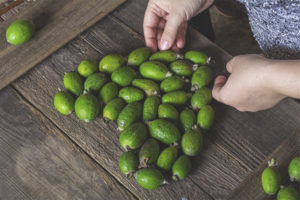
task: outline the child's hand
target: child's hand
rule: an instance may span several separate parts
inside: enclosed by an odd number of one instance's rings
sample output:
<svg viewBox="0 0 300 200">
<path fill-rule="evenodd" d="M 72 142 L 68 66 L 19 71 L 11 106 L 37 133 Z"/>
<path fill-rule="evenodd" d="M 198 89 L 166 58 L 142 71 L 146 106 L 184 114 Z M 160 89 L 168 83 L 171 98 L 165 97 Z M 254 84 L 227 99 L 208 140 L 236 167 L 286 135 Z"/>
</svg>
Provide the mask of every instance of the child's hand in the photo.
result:
<svg viewBox="0 0 300 200">
<path fill-rule="evenodd" d="M 185 38 L 187 26 L 187 21 L 197 14 L 205 10 L 208 6 L 212 4 L 213 0 L 149 0 L 149 2 L 145 13 L 143 26 L 146 43 L 146 46 L 150 48 L 152 51 L 156 51 L 158 47 L 162 50 L 170 49 L 177 51 L 185 46 Z"/>
<path fill-rule="evenodd" d="M 227 80 L 225 76 L 218 76 L 215 81 L 213 90 L 212 92 L 215 99 L 223 103 L 234 107 L 240 111 L 251 111 L 253 112 L 270 108 L 280 102 L 285 96 L 277 92 L 276 88 L 274 89 L 272 82 L 268 77 L 271 73 L 274 61 L 269 59 L 264 58 L 263 56 L 249 54 L 251 55 L 245 55 L 237 56 L 233 58 L 227 63 L 226 67 L 229 73 L 231 73 Z M 272 77 L 273 81 L 277 77 Z"/>
</svg>

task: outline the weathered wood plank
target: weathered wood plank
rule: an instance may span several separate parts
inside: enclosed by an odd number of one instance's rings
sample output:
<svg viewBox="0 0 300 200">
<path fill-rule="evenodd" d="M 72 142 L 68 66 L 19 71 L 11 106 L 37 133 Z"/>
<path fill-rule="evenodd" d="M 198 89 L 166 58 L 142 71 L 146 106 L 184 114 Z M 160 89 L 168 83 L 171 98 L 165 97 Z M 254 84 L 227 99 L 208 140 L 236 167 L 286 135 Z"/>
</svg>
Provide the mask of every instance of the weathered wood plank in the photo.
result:
<svg viewBox="0 0 300 200">
<path fill-rule="evenodd" d="M 13 88 L 9 87 L 0 92 L 0 175 L 0 199 L 86 199 L 135 199 L 135 197 L 130 193 L 112 177 L 76 146 L 51 122 L 22 98 Z"/>
<path fill-rule="evenodd" d="M 30 7 L 22 12 L 18 17 L 33 20 L 37 27 L 37 31 L 33 39 L 22 45 L 17 46 L 9 45 L 5 40 L 5 30 L 12 21 L 17 18 L 13 17 L 1 24 L 0 39 L 0 65 L 2 66 L 0 69 L 0 89 L 2 88 L 44 59 L 67 42 L 100 19 L 119 5 L 126 0 L 75 0 L 71 1 L 65 0 L 45 0 L 43 1 L 37 1 Z"/>
<path fill-rule="evenodd" d="M 4 0 L 1 2 L 0 0 L 0 16 L 4 15 L 3 14 L 8 12 L 8 11 L 21 4 L 25 1 L 23 0 L 18 0 L 8 1 Z"/>
</svg>

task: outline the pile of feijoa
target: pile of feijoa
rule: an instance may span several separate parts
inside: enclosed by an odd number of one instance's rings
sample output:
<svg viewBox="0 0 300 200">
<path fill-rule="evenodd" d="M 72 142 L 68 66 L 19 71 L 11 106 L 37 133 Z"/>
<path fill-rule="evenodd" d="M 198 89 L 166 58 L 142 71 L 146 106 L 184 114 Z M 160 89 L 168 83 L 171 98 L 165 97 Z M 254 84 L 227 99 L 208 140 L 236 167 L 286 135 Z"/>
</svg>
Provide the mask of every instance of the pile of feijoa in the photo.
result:
<svg viewBox="0 0 300 200">
<path fill-rule="evenodd" d="M 86 122 L 92 121 L 101 114 L 104 121 L 116 121 L 120 132 L 119 142 L 124 151 L 119 160 L 119 168 L 125 175 L 134 174 L 139 185 L 150 190 L 160 187 L 170 176 L 174 180 L 181 180 L 187 177 L 192 168 L 191 157 L 199 155 L 203 146 L 203 137 L 202 132 L 207 131 L 212 126 L 214 119 L 214 109 L 209 105 L 212 99 L 211 90 L 207 87 L 212 79 L 212 69 L 207 65 L 209 58 L 202 52 L 194 50 L 188 51 L 183 55 L 170 51 L 160 51 L 152 54 L 149 48 L 137 48 L 129 54 L 126 61 L 120 54 L 110 54 L 103 57 L 99 64 L 90 60 L 85 60 L 80 63 L 76 72 L 69 72 L 64 75 L 64 85 L 67 91 L 59 91 L 54 98 L 54 104 L 57 110 L 66 116 L 74 110 L 78 118 Z"/>
<path fill-rule="evenodd" d="M 298 200 L 300 199 L 300 195 L 296 188 L 291 184 L 286 187 L 280 185 L 282 180 L 281 181 L 281 176 L 279 171 L 276 165 L 275 159 L 273 157 L 268 163 L 268 167 L 264 169 L 264 170 L 261 177 L 262 181 L 262 186 L 265 193 L 269 195 L 275 195 L 277 192 L 277 200 Z M 288 172 L 290 179 L 290 181 L 300 183 L 300 157 L 295 157 L 290 163 L 288 167 Z"/>
</svg>

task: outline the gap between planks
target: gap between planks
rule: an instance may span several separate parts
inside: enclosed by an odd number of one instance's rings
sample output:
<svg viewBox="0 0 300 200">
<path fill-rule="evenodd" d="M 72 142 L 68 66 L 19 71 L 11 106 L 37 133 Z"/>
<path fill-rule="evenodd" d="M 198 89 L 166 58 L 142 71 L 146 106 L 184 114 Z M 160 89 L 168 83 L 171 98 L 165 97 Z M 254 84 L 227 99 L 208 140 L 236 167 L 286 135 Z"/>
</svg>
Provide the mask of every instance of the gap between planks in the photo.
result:
<svg viewBox="0 0 300 200">
<path fill-rule="evenodd" d="M 62 130 L 54 123 L 52 119 L 49 118 L 33 104 L 21 93 L 15 87 L 13 84 L 8 85 L 22 98 L 22 100 L 35 110 L 41 115 L 46 118 L 49 122 L 63 134 L 75 147 L 89 158 L 93 162 L 103 170 L 105 171 L 107 175 L 108 175 L 118 183 L 123 188 L 133 196 L 137 199 L 139 198 L 133 193 L 124 185 L 113 175 L 108 171 L 98 162 L 92 157 L 84 150 L 73 140 Z"/>
</svg>

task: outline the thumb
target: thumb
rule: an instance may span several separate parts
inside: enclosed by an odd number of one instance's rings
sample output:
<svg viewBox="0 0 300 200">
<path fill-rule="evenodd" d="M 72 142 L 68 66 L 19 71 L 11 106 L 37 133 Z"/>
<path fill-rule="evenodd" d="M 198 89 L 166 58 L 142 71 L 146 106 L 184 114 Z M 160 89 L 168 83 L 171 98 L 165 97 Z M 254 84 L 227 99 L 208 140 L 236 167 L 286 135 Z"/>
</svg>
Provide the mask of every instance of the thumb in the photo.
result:
<svg viewBox="0 0 300 200">
<path fill-rule="evenodd" d="M 219 76 L 215 79 L 214 86 L 212 91 L 212 95 L 217 101 L 221 102 L 221 91 L 227 80 L 225 76 Z"/>
<path fill-rule="evenodd" d="M 161 50 L 168 50 L 173 44 L 176 38 L 178 30 L 183 21 L 183 18 L 177 13 L 173 13 L 168 16 L 168 17 L 161 40 L 159 45 Z"/>
</svg>

